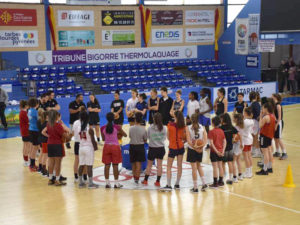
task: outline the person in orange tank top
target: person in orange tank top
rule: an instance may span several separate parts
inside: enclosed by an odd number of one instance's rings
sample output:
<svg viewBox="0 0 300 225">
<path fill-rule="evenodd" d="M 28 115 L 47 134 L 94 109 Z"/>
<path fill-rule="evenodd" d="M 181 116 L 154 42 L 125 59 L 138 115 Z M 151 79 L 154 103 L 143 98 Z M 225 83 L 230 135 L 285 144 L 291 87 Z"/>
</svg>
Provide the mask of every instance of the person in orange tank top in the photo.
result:
<svg viewBox="0 0 300 225">
<path fill-rule="evenodd" d="M 257 175 L 268 175 L 269 173 L 273 173 L 272 164 L 273 155 L 272 152 L 272 140 L 274 137 L 276 120 L 274 114 L 273 116 L 274 108 L 272 102 L 268 102 L 263 105 L 263 107 L 260 116 L 259 126 L 260 128 L 260 145 L 264 158 L 264 163 L 263 167 L 261 171 L 256 172 Z"/>
</svg>

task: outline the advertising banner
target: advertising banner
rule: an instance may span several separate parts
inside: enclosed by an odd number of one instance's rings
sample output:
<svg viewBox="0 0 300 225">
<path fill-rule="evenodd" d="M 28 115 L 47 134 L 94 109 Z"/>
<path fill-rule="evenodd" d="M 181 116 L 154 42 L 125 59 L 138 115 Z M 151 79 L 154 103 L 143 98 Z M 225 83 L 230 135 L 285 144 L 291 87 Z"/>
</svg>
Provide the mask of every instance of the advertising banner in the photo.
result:
<svg viewBox="0 0 300 225">
<path fill-rule="evenodd" d="M 135 43 L 135 31 L 133 30 L 102 30 L 102 45 L 108 46 L 127 45 L 134 45 Z"/>
<path fill-rule="evenodd" d="M 188 25 L 214 25 L 214 20 L 215 14 L 214 10 L 189 10 L 185 11 L 185 24 Z"/>
<path fill-rule="evenodd" d="M 150 12 L 152 13 L 152 25 L 183 25 L 183 11 L 181 10 L 154 10 Z"/>
<path fill-rule="evenodd" d="M 113 10 L 104 10 L 101 12 L 102 18 L 102 26 L 124 26 L 135 25 L 135 18 L 134 11 L 132 10 L 117 11 Z"/>
<path fill-rule="evenodd" d="M 260 24 L 259 26 L 260 18 L 260 14 L 249 14 L 249 52 L 247 53 L 252 54 L 258 54 L 258 48 L 259 32 Z"/>
<path fill-rule="evenodd" d="M 85 64 L 86 62 L 86 50 L 64 50 L 62 51 L 53 51 L 52 54 L 52 60 L 54 65 L 67 64 Z"/>
<path fill-rule="evenodd" d="M 72 5 L 121 5 L 121 0 L 67 0 L 67 4 Z"/>
<path fill-rule="evenodd" d="M 186 37 L 185 35 L 186 40 L 184 40 L 188 43 L 201 43 L 214 42 L 215 38 L 215 31 L 214 27 L 210 28 L 186 28 Z"/>
<path fill-rule="evenodd" d="M 82 46 L 80 47 L 94 46 L 95 42 L 95 36 L 94 31 L 90 30 L 84 30 L 74 31 L 68 30 L 70 31 L 59 31 L 58 34 L 59 47 L 75 47 Z"/>
<path fill-rule="evenodd" d="M 259 40 L 259 52 L 275 52 L 275 40 Z"/>
<path fill-rule="evenodd" d="M 0 30 L 0 48 L 6 48 L 13 47 L 11 48 L 25 47 L 38 47 L 38 31 L 34 30 L 28 30 L 24 31 L 20 30 L 10 30 L 4 31 L 6 30 Z"/>
<path fill-rule="evenodd" d="M 50 51 L 29 51 L 28 54 L 28 64 L 31 65 L 37 66 L 44 65 L 51 65 L 53 64 L 52 57 L 52 52 Z"/>
<path fill-rule="evenodd" d="M 0 8 L 0 26 L 37 26 L 37 14 L 35 9 L 10 9 Z"/>
<path fill-rule="evenodd" d="M 177 29 L 152 29 L 152 44 L 158 44 L 175 43 L 182 43 L 183 41 L 183 29 L 179 28 Z"/>
<path fill-rule="evenodd" d="M 59 10 L 57 11 L 58 17 L 58 26 L 61 27 L 93 27 L 94 25 L 94 11 L 80 10 Z"/>
<path fill-rule="evenodd" d="M 240 55 L 247 55 L 248 53 L 248 49 L 249 31 L 249 19 L 247 18 L 238 18 L 236 19 L 235 36 L 235 54 Z"/>
</svg>

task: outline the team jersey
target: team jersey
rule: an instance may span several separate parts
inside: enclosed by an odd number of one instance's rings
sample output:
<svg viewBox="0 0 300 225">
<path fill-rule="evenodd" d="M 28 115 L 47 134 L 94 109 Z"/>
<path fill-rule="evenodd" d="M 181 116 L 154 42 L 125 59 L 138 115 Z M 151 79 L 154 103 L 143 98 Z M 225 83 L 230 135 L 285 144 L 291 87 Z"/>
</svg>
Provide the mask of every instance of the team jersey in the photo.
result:
<svg viewBox="0 0 300 225">
<path fill-rule="evenodd" d="M 37 110 L 34 108 L 30 108 L 28 111 L 29 126 L 29 130 L 32 131 L 39 131 L 37 126 L 38 114 Z"/>
<path fill-rule="evenodd" d="M 203 135 L 204 129 L 202 125 L 200 124 L 199 123 L 199 128 L 197 134 L 195 132 L 191 124 L 190 126 L 189 124 L 188 128 L 190 136 L 192 142 L 199 139 L 202 140 L 203 140 Z M 189 148 L 193 149 L 193 146 L 188 145 Z"/>
<path fill-rule="evenodd" d="M 260 134 L 265 136 L 271 139 L 273 139 L 274 138 L 275 130 L 276 119 L 274 115 L 272 114 L 268 114 L 270 118 L 270 122 L 269 123 L 265 123 L 263 127 L 261 128 L 260 133 Z"/>
<path fill-rule="evenodd" d="M 184 133 L 184 129 L 186 128 L 177 128 L 177 124 L 173 122 L 170 122 L 167 127 L 168 128 L 169 136 L 169 148 L 172 149 L 179 150 L 177 149 L 182 149 L 184 146 L 184 138 L 185 140 Z"/>
<path fill-rule="evenodd" d="M 253 143 L 253 139 L 252 132 L 253 134 L 254 121 L 251 119 L 245 119 L 244 122 L 244 128 L 236 127 L 236 128 L 240 134 L 242 138 L 242 141 L 243 145 L 252 145 Z"/>
</svg>

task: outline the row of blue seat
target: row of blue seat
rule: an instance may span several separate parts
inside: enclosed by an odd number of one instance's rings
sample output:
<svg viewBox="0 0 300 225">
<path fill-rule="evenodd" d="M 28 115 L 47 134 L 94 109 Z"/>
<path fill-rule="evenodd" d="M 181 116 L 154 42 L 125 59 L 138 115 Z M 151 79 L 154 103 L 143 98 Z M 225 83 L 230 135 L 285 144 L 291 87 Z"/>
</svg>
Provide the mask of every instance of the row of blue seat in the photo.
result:
<svg viewBox="0 0 300 225">
<path fill-rule="evenodd" d="M 58 74 L 52 73 L 48 75 L 46 74 L 26 74 L 20 75 L 20 80 L 23 81 L 45 81 L 52 80 L 67 79 L 67 77 L 65 73 L 60 73 Z"/>
<path fill-rule="evenodd" d="M 42 88 L 44 87 L 37 88 L 37 96 L 41 96 L 42 94 L 50 91 L 54 91 L 56 95 L 76 94 L 81 93 L 85 93 L 85 92 L 82 87 L 83 86 L 70 86 L 72 85 L 65 87 L 54 87 Z"/>
<path fill-rule="evenodd" d="M 241 85 L 250 84 L 253 82 L 246 80 L 242 81 L 219 81 L 215 83 L 214 83 L 216 87 L 232 86 L 237 85 Z"/>
<path fill-rule="evenodd" d="M 221 70 L 205 71 L 201 71 L 197 72 L 197 76 L 200 77 L 215 76 L 226 76 L 235 75 L 237 74 L 234 69 L 231 69 L 227 70 Z"/>
<path fill-rule="evenodd" d="M 246 79 L 245 75 L 233 75 L 231 76 L 212 76 L 206 77 L 206 81 L 208 82 L 215 83 L 221 81 L 221 82 L 224 81 L 242 81 L 246 80 Z"/>
<path fill-rule="evenodd" d="M 227 64 L 216 64 L 214 65 L 196 65 L 188 66 L 188 70 L 191 71 L 197 72 L 198 71 L 216 70 L 225 70 L 229 68 L 225 65 Z"/>
<path fill-rule="evenodd" d="M 53 87 L 51 88 L 57 87 L 72 86 L 72 85 L 75 86 L 75 82 L 73 80 L 69 79 L 59 79 L 61 80 L 57 80 L 41 81 L 36 82 L 36 86 L 39 88 L 40 88 Z"/>
</svg>

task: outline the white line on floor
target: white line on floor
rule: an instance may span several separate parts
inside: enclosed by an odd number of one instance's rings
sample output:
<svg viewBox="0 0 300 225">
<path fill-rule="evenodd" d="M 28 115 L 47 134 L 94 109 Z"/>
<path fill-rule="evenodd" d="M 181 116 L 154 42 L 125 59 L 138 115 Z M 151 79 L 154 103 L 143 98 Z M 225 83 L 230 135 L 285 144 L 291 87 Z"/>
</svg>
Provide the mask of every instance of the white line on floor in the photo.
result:
<svg viewBox="0 0 300 225">
<path fill-rule="evenodd" d="M 300 214 L 300 211 L 292 209 L 278 205 L 267 202 L 260 200 L 245 196 L 231 192 L 223 190 L 217 189 L 221 192 L 229 194 L 235 196 L 249 200 L 259 203 L 267 205 L 278 208 L 282 209 L 295 213 Z"/>
</svg>

